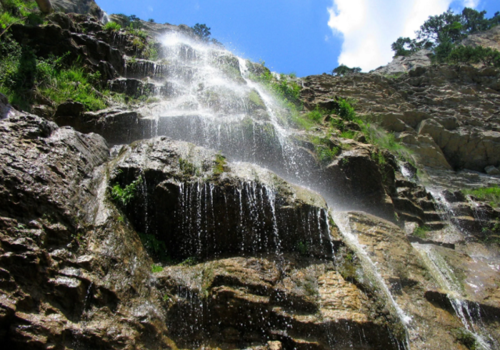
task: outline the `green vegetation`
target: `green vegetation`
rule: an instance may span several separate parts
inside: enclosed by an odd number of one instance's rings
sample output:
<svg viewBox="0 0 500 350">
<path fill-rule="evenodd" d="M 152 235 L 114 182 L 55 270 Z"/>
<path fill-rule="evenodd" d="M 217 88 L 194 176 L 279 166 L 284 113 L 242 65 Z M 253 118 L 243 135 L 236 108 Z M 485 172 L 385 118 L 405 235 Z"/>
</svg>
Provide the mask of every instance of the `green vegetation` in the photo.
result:
<svg viewBox="0 0 500 350">
<path fill-rule="evenodd" d="M 1 11 L 0 16 L 0 37 L 13 23 L 22 23 L 30 25 L 37 25 L 43 23 L 43 18 L 38 14 L 34 12 L 38 8 L 36 2 L 32 0 L 2 0 L 0 3 L 0 7 Z"/>
<path fill-rule="evenodd" d="M 207 24 L 202 24 L 196 23 L 192 28 L 194 32 L 194 34 L 198 36 L 203 42 L 208 43 L 215 44 L 213 45 L 223 46 L 223 44 L 216 39 L 215 38 L 211 38 L 211 28 L 206 25 Z"/>
<path fill-rule="evenodd" d="M 113 94 L 107 89 L 96 90 L 101 84 L 101 76 L 99 72 L 92 73 L 85 70 L 80 60 L 71 62 L 68 54 L 58 57 L 50 56 L 46 58 L 37 57 L 33 51 L 27 46 L 21 47 L 16 41 L 6 40 L 0 42 L 0 92 L 9 97 L 9 102 L 18 108 L 27 111 L 31 111 L 31 107 L 37 100 L 50 100 L 52 105 L 57 105 L 68 100 L 72 100 L 83 104 L 87 110 L 97 110 L 106 108 L 110 99 L 120 98 L 120 94 Z"/>
<path fill-rule="evenodd" d="M 314 145 L 316 154 L 320 163 L 327 165 L 340 153 L 340 147 L 333 147 L 331 142 L 328 138 L 314 137 L 310 140 Z"/>
<path fill-rule="evenodd" d="M 121 29 L 121 25 L 115 22 L 111 21 L 107 23 L 106 23 L 103 28 L 104 30 L 112 32 L 117 32 Z"/>
<path fill-rule="evenodd" d="M 493 207 L 500 207 L 500 187 L 496 186 L 491 186 L 493 187 L 488 187 L 470 190 L 468 189 L 461 190 L 464 194 L 473 196 L 482 201 L 488 202 Z"/>
<path fill-rule="evenodd" d="M 296 246 L 296 251 L 300 253 L 299 254 L 304 256 L 308 255 L 309 249 L 307 242 L 299 241 Z"/>
<path fill-rule="evenodd" d="M 169 262 L 170 260 L 167 254 L 167 250 L 165 242 L 157 239 L 155 235 L 151 234 L 146 234 L 138 233 L 142 243 L 144 247 L 150 256 L 161 261 Z"/>
<path fill-rule="evenodd" d="M 393 133 L 389 133 L 382 128 L 375 125 L 370 124 L 366 122 L 358 121 L 363 133 L 366 137 L 368 142 L 379 147 L 379 148 L 388 150 L 391 153 L 397 157 L 408 162 L 413 165 L 415 165 L 413 158 L 413 152 L 409 149 L 398 142 L 395 137 Z"/>
<path fill-rule="evenodd" d="M 185 175 L 189 175 L 191 176 L 196 174 L 198 169 L 193 164 L 186 160 L 182 158 L 179 158 L 179 166 L 181 170 Z"/>
<path fill-rule="evenodd" d="M 113 186 L 111 190 L 111 196 L 114 201 L 124 206 L 128 205 L 135 196 L 137 191 L 137 187 L 142 183 L 142 178 L 140 175 L 138 178 L 128 185 L 123 188 L 118 183 Z"/>
<path fill-rule="evenodd" d="M 258 77 L 251 77 L 252 80 L 255 80 L 260 82 L 264 85 L 278 98 L 283 102 L 285 106 L 293 111 L 302 110 L 302 105 L 299 98 L 300 94 L 301 87 L 294 81 L 290 79 L 284 74 L 280 75 L 280 79 L 278 81 L 269 70 L 267 70 Z"/>
<path fill-rule="evenodd" d="M 430 230 L 429 228 L 425 226 L 420 226 L 422 227 L 418 227 L 413 231 L 412 235 L 417 237 L 423 239 L 427 238 L 427 235 Z"/>
<path fill-rule="evenodd" d="M 371 154 L 372 159 L 376 161 L 379 165 L 383 165 L 387 163 L 387 161 L 382 153 L 382 152 L 378 151 L 380 152 L 375 152 Z"/>
<path fill-rule="evenodd" d="M 416 39 L 411 39 L 407 37 L 400 37 L 392 45 L 392 49 L 395 53 L 395 56 L 407 56 L 422 49 L 426 49 L 432 51 L 432 59 L 436 62 L 441 63 L 445 62 L 454 63 L 477 63 L 481 62 L 487 65 L 500 67 L 500 59 L 494 50 L 482 48 L 465 48 L 458 44 L 469 35 L 485 31 L 500 23 L 500 12 L 495 13 L 494 17 L 489 19 L 485 18 L 486 11 L 479 12 L 470 8 L 464 8 L 461 14 L 456 14 L 450 10 L 440 15 L 429 17 L 416 33 L 417 35 Z"/>
<path fill-rule="evenodd" d="M 361 68 L 359 67 L 355 67 L 351 68 L 343 64 L 342 64 L 337 67 L 338 68 L 333 69 L 332 74 L 332 75 L 341 76 L 357 73 L 361 72 Z"/>
<path fill-rule="evenodd" d="M 197 257 L 189 257 L 183 261 L 177 265 L 181 266 L 193 266 L 197 264 L 198 262 L 196 258 Z"/>
<path fill-rule="evenodd" d="M 451 330 L 452 335 L 461 343 L 470 350 L 474 350 L 478 349 L 478 345 L 477 342 L 472 333 L 465 329 L 461 328 L 457 328 Z"/>
<path fill-rule="evenodd" d="M 151 266 L 151 272 L 154 273 L 162 272 L 163 271 L 163 267 L 159 265 L 153 264 Z"/>
<path fill-rule="evenodd" d="M 214 162 L 213 171 L 214 175 L 219 175 L 223 173 L 227 164 L 227 162 L 226 157 L 219 153 L 215 155 L 217 156 L 216 157 Z"/>
<path fill-rule="evenodd" d="M 486 66 L 500 67 L 500 52 L 496 50 L 490 48 L 486 48 L 481 46 L 474 47 L 459 45 L 452 48 L 446 60 L 447 62 L 457 64 L 476 64 L 481 63 Z"/>
</svg>

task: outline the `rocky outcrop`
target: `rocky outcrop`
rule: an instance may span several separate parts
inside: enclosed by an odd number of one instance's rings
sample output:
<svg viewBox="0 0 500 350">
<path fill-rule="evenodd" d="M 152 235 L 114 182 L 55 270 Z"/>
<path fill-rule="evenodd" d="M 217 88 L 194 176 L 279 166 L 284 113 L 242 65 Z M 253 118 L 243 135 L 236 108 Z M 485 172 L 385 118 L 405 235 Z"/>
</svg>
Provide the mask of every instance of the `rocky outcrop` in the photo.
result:
<svg viewBox="0 0 500 350">
<path fill-rule="evenodd" d="M 500 146 L 500 123 L 497 106 L 500 102 L 500 88 L 498 84 L 499 70 L 492 68 L 477 69 L 469 66 L 434 66 L 425 68 L 418 68 L 396 79 L 387 78 L 371 74 L 361 74 L 343 77 L 335 77 L 327 75 L 306 77 L 301 95 L 306 106 L 313 109 L 315 105 L 326 106 L 335 96 L 355 99 L 357 111 L 368 120 L 379 124 L 389 131 L 394 132 L 398 138 L 415 151 L 416 158 L 421 165 L 437 168 L 450 169 L 468 169 L 482 171 L 488 166 L 498 166 L 500 161 L 498 152 L 494 151 Z"/>
<path fill-rule="evenodd" d="M 398 56 L 394 57 L 390 63 L 385 66 L 380 67 L 370 72 L 374 74 L 389 75 L 397 75 L 408 72 L 419 67 L 426 67 L 431 65 L 431 60 L 429 56 L 432 52 L 427 50 L 422 49 L 408 56 Z"/>
<path fill-rule="evenodd" d="M 151 294 L 143 284 L 150 274 L 150 261 L 140 243 L 125 226 L 115 225 L 110 213 L 103 213 L 97 195 L 100 184 L 91 174 L 108 160 L 109 150 L 103 138 L 95 134 L 83 135 L 69 128 L 58 128 L 56 124 L 32 115 L 18 113 L 0 121 L 1 143 L 1 171 L 0 190 L 2 194 L 0 208 L 0 328 L 0 337 L 7 348 L 16 349 L 46 349 L 55 346 L 62 348 L 129 347 L 133 345 L 151 348 L 165 348 L 169 344 L 165 337 L 165 326 L 158 320 L 162 317 L 156 312 L 149 312 L 155 303 L 153 299 L 146 301 L 139 296 Z M 117 270 L 111 267 L 118 261 L 123 262 L 137 260 L 132 269 Z"/>
<path fill-rule="evenodd" d="M 105 12 L 96 4 L 94 0 L 50 0 L 54 9 L 57 11 L 68 13 L 85 14 L 85 15 L 89 14 L 97 18 L 98 20 L 103 21 L 105 20 Z"/>
<path fill-rule="evenodd" d="M 490 48 L 495 50 L 500 51 L 500 27 L 498 25 L 487 31 L 475 34 L 470 35 L 460 43 L 465 46 L 470 46 L 474 47 L 481 46 L 486 48 Z"/>
</svg>

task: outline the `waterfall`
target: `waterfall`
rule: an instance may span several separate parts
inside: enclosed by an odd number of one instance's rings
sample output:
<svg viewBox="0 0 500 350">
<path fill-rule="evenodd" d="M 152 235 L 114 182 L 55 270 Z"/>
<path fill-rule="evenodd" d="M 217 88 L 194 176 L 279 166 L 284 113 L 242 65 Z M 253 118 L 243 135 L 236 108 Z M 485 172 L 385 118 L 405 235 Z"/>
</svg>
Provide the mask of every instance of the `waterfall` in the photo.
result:
<svg viewBox="0 0 500 350">
<path fill-rule="evenodd" d="M 312 153 L 303 147 L 303 133 L 292 127 L 290 112 L 266 87 L 255 79 L 259 71 L 256 65 L 218 46 L 207 44 L 175 34 L 168 34 L 161 38 L 161 60 L 155 63 L 139 62 L 137 69 L 150 72 L 156 86 L 154 90 L 158 101 L 143 106 L 139 111 L 149 122 L 148 126 L 151 136 L 166 136 L 177 141 L 185 141 L 220 152 L 231 162 L 232 172 L 239 171 L 238 176 L 248 171 L 249 177 L 241 176 L 233 187 L 226 185 L 225 191 L 201 177 L 180 183 L 172 230 L 182 233 L 182 237 L 169 238 L 182 258 L 196 256 L 205 259 L 217 259 L 228 253 L 241 255 L 271 253 L 281 260 L 284 254 L 299 250 L 283 239 L 288 230 L 301 239 L 292 243 L 307 251 L 309 247 L 321 247 L 314 253 L 331 262 L 335 259 L 335 249 L 331 235 L 330 216 L 334 218 L 346 246 L 356 253 L 379 298 L 385 301 L 388 310 L 403 330 L 396 342 L 407 350 L 418 346 L 419 330 L 423 322 L 414 318 L 415 312 L 403 304 L 402 299 L 392 293 L 390 279 L 365 246 L 360 244 L 347 219 L 339 212 L 329 212 L 329 208 L 338 208 L 334 179 L 328 178 Z M 247 162 L 269 170 L 292 184 L 318 191 L 325 199 L 328 206 L 295 212 L 301 219 L 300 225 L 288 226 L 275 187 L 265 182 L 260 182 L 254 168 L 245 169 Z M 473 332 L 478 344 L 487 349 L 488 342 L 476 330 L 480 323 L 474 321 L 468 309 L 455 298 L 455 311 L 468 331 Z M 221 216 L 240 219 L 238 225 L 217 222 Z M 229 239 L 220 232 L 232 232 Z M 436 270 L 439 266 L 434 264 L 428 268 Z M 403 168 L 403 173 L 409 176 L 410 172 Z M 423 251 L 416 244 L 413 249 Z M 443 273 L 435 273 L 438 280 Z M 451 221 L 452 216 L 443 218 Z"/>
</svg>

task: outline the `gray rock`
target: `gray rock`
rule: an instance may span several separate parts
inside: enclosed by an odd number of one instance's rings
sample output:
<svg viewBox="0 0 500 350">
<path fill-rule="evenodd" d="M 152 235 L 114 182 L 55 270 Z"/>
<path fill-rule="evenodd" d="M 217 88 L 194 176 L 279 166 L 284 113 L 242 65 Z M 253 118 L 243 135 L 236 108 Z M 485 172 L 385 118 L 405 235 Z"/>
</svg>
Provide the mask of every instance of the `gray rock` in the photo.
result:
<svg viewBox="0 0 500 350">
<path fill-rule="evenodd" d="M 489 175 L 500 175 L 500 169 L 499 169 L 496 167 L 491 165 L 486 167 L 485 168 L 485 172 Z"/>
<path fill-rule="evenodd" d="M 475 34 L 470 35 L 465 39 L 460 43 L 465 46 L 471 46 L 475 47 L 480 46 L 493 49 L 500 51 L 500 26 L 496 26 L 491 29 L 487 31 Z"/>
<path fill-rule="evenodd" d="M 431 65 L 431 61 L 429 57 L 430 51 L 426 50 L 420 50 L 407 57 L 400 56 L 394 57 L 392 61 L 386 66 L 380 67 L 370 72 L 375 74 L 388 75 L 399 74 L 408 72 L 419 67 L 426 67 Z"/>
<path fill-rule="evenodd" d="M 105 12 L 96 4 L 94 0 L 51 0 L 52 5 L 55 11 L 61 11 L 67 13 L 89 14 L 94 16 L 102 21 L 105 17 Z"/>
</svg>

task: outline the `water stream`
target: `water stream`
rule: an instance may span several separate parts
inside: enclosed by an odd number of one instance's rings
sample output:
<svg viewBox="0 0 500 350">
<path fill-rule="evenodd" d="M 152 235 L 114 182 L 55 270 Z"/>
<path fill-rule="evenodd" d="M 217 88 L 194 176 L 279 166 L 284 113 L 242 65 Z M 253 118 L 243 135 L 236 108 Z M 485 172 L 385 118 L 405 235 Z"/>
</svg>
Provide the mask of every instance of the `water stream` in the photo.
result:
<svg viewBox="0 0 500 350">
<path fill-rule="evenodd" d="M 142 69 L 153 70 L 159 101 L 142 108 L 139 113 L 155 122 L 151 123 L 153 136 L 167 136 L 175 140 L 188 141 L 200 146 L 221 151 L 231 162 L 249 162 L 271 170 L 289 182 L 315 190 L 324 196 L 331 208 L 337 205 L 331 183 L 326 183 L 313 156 L 301 146 L 300 135 L 289 126 L 287 111 L 263 85 L 251 79 L 256 73 L 254 64 L 215 45 L 207 45 L 173 33 L 161 38 L 163 58 L 158 65 L 144 64 Z M 264 246 L 271 246 L 277 255 L 281 254 L 283 249 L 277 217 L 275 189 L 248 181 L 234 190 L 231 215 L 239 215 L 241 223 L 235 233 L 239 238 L 239 252 L 262 251 Z M 210 183 L 181 184 L 178 213 L 182 218 L 179 229 L 191 238 L 190 245 L 197 255 L 202 255 L 203 247 L 210 243 L 207 239 L 215 226 L 214 197 L 218 194 Z M 412 318 L 401 308 L 381 274 L 378 267 L 350 229 L 345 217 L 337 211 L 333 216 L 347 245 L 356 252 L 371 275 L 393 313 L 398 317 L 406 332 L 406 350 L 411 348 L 409 333 L 413 332 Z M 328 214 L 326 210 L 315 213 L 309 212 L 303 222 L 305 232 L 320 232 L 318 237 L 307 236 L 310 245 L 318 244 L 327 247 L 333 258 L 335 253 L 331 238 L 323 234 L 322 221 L 330 232 Z M 475 322 L 467 305 L 450 295 L 456 314 L 484 349 L 489 349 L 488 342 L 480 334 L 480 325 Z M 449 292 L 458 292 L 441 263 L 437 264 L 431 248 L 415 245 L 435 272 L 435 277 Z M 271 238 L 261 234 L 264 215 L 271 217 Z M 252 221 L 254 242 L 249 240 L 248 226 L 245 221 Z M 216 256 L 218 253 L 214 234 L 212 244 Z"/>
</svg>

